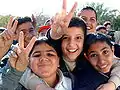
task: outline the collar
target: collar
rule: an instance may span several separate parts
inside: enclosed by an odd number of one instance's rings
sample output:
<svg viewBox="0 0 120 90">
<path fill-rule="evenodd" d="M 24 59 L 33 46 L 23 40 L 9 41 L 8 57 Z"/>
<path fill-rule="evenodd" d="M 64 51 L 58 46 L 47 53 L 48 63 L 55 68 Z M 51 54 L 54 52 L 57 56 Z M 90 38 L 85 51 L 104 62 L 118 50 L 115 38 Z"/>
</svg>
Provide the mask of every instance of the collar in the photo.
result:
<svg viewBox="0 0 120 90">
<path fill-rule="evenodd" d="M 76 62 L 71 62 L 67 61 L 63 56 L 63 60 L 65 61 L 66 68 L 67 66 L 68 71 L 73 71 L 76 66 Z"/>
<path fill-rule="evenodd" d="M 65 77 L 60 69 L 58 70 L 59 80 L 59 81 L 57 85 L 55 87 L 56 90 L 60 90 L 58 89 L 62 86 L 64 88 L 66 89 L 64 90 L 68 90 L 71 86 L 71 82 L 70 84 L 71 80 L 69 78 Z M 68 81 L 70 83 L 68 87 Z"/>
</svg>

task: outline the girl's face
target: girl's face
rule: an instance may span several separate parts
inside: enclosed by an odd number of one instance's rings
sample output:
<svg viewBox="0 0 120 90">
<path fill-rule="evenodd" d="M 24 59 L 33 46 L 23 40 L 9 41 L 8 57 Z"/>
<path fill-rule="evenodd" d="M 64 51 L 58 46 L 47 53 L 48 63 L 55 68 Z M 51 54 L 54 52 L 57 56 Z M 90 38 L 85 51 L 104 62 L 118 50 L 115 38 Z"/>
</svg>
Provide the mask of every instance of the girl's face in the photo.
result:
<svg viewBox="0 0 120 90">
<path fill-rule="evenodd" d="M 90 33 L 96 32 L 97 21 L 95 12 L 91 10 L 83 10 L 82 12 L 81 10 L 80 17 L 86 22 L 87 28 L 87 32 Z"/>
<path fill-rule="evenodd" d="M 90 46 L 90 48 L 89 48 L 87 53 L 86 56 L 88 60 L 92 65 L 95 69 L 101 72 L 106 73 L 110 71 L 112 64 L 114 52 L 114 51 L 113 47 L 112 50 L 109 45 L 105 42 L 101 42 L 99 41 L 95 43 Z"/>
<path fill-rule="evenodd" d="M 74 27 L 70 27 L 72 28 L 68 28 L 66 33 L 64 35 L 62 39 L 62 47 L 61 45 L 64 58 L 68 61 L 72 61 L 73 63 L 80 54 L 82 52 L 84 40 L 84 33 L 82 29 L 83 28 Z"/>
<path fill-rule="evenodd" d="M 30 56 L 30 67 L 34 73 L 38 75 L 39 77 L 43 78 L 47 78 L 51 76 L 56 74 L 57 69 L 59 65 L 59 57 L 58 57 L 56 52 L 54 48 L 50 46 L 46 43 L 42 43 L 36 46 L 35 47 L 31 55 Z"/>
</svg>

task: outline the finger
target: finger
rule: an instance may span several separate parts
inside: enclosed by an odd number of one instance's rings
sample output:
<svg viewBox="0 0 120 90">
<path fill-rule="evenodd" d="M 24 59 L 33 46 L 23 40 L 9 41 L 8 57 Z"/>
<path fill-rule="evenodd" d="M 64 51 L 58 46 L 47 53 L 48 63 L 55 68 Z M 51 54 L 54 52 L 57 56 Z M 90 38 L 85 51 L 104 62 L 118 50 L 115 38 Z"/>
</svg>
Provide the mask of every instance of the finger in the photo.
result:
<svg viewBox="0 0 120 90">
<path fill-rule="evenodd" d="M 26 48 L 26 53 L 27 51 L 28 55 L 31 50 L 36 40 L 36 39 L 35 35 L 31 40 L 29 44 L 28 44 Z"/>
<path fill-rule="evenodd" d="M 13 20 L 13 16 L 10 16 L 10 20 L 9 20 L 7 25 L 7 29 L 10 29 L 12 26 Z"/>
<path fill-rule="evenodd" d="M 12 27 L 12 29 L 11 29 L 14 34 L 15 32 L 17 27 L 18 21 L 16 19 Z"/>
<path fill-rule="evenodd" d="M 66 19 L 68 20 L 72 20 L 71 19 L 73 16 L 77 6 L 77 2 L 75 2 L 72 8 L 68 14 Z"/>
<path fill-rule="evenodd" d="M 10 40 L 11 36 L 9 34 L 7 29 L 6 31 L 5 31 L 3 36 L 5 40 Z"/>
<path fill-rule="evenodd" d="M 66 13 L 67 1 L 65 0 L 63 0 L 62 11 L 65 11 Z"/>
<path fill-rule="evenodd" d="M 36 26 L 36 19 L 32 13 L 32 23 L 35 28 Z"/>
<path fill-rule="evenodd" d="M 56 13 L 55 17 L 53 19 L 53 24 L 56 24 L 58 22 L 59 14 L 60 13 Z"/>
<path fill-rule="evenodd" d="M 19 40 L 18 38 L 19 48 L 22 49 L 24 48 L 24 33 L 21 31 L 19 34 Z"/>
</svg>

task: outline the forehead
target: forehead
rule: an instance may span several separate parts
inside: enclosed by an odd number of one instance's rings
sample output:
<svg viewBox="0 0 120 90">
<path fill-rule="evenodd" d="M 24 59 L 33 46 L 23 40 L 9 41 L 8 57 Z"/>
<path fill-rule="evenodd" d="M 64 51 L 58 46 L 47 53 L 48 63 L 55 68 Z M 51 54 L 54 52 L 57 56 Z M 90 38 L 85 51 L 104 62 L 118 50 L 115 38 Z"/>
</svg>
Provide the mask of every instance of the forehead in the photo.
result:
<svg viewBox="0 0 120 90">
<path fill-rule="evenodd" d="M 97 51 L 98 49 L 98 51 L 103 49 L 104 48 L 111 49 L 109 45 L 104 41 L 102 42 L 103 41 L 98 41 L 95 43 L 91 44 L 88 50 L 88 52 L 93 51 Z"/>
<path fill-rule="evenodd" d="M 66 30 L 68 31 L 64 34 L 67 35 L 73 36 L 78 34 L 83 35 L 84 35 L 83 29 L 79 27 L 70 27 Z"/>
<path fill-rule="evenodd" d="M 94 11 L 92 10 L 82 10 L 80 14 L 80 16 L 85 17 L 92 17 L 96 18 L 96 15 Z"/>
<path fill-rule="evenodd" d="M 20 24 L 17 29 L 20 30 L 28 29 L 34 26 L 32 24 L 31 22 L 26 22 L 21 24 Z"/>
<path fill-rule="evenodd" d="M 56 52 L 54 48 L 46 43 L 41 43 L 37 45 L 36 45 L 33 50 L 33 52 L 36 51 L 49 51 L 47 50 L 55 51 Z"/>
</svg>

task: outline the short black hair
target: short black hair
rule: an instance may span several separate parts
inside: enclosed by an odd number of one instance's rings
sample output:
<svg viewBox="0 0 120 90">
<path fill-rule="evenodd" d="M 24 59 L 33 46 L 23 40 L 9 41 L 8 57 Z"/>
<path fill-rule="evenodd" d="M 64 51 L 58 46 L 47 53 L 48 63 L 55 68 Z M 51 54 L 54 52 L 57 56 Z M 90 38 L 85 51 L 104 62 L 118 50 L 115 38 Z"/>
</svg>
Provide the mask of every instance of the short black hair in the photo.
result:
<svg viewBox="0 0 120 90">
<path fill-rule="evenodd" d="M 94 11 L 94 12 L 96 16 L 96 21 L 97 19 L 97 13 L 95 9 L 89 6 L 85 6 L 87 7 L 82 8 L 81 12 L 85 10 L 89 10 Z"/>
<path fill-rule="evenodd" d="M 20 17 L 16 20 L 18 21 L 18 25 L 19 25 L 23 24 L 21 23 L 32 22 L 31 18 L 29 17 Z"/>
<path fill-rule="evenodd" d="M 106 28 L 107 25 L 111 25 L 111 22 L 109 21 L 105 21 L 105 23 L 103 24 Z"/>
<path fill-rule="evenodd" d="M 105 26 L 101 25 L 99 25 L 96 27 L 96 31 L 98 31 L 102 29 L 106 30 L 107 31 Z"/>
<path fill-rule="evenodd" d="M 82 30 L 84 33 L 84 39 L 86 37 L 87 31 L 87 27 L 83 19 L 81 19 L 78 17 L 73 17 L 70 22 L 68 28 L 73 27 L 83 28 L 82 29 Z"/>
<path fill-rule="evenodd" d="M 57 49 L 57 44 L 53 42 L 55 41 L 50 40 L 46 37 L 45 36 L 43 37 L 38 38 L 34 44 L 32 49 L 31 50 L 29 54 L 29 56 L 32 54 L 33 50 L 35 47 L 35 46 L 39 45 L 43 43 L 45 43 L 54 48 L 57 53 L 58 57 L 60 57 L 60 52 L 58 51 L 60 51 L 58 47 Z"/>
<path fill-rule="evenodd" d="M 85 41 L 83 49 L 83 52 L 87 54 L 88 50 L 92 44 L 96 43 L 97 42 L 106 42 L 110 47 L 111 49 L 113 45 L 114 44 L 112 44 L 110 39 L 106 36 L 102 34 L 98 33 L 94 33 L 96 34 L 88 34 Z"/>
<path fill-rule="evenodd" d="M 32 24 L 32 19 L 29 17 L 18 17 L 18 18 L 14 20 L 12 24 L 13 25 L 15 21 L 16 20 L 18 21 L 17 27 L 22 24 L 27 22 L 31 22 Z"/>
</svg>

